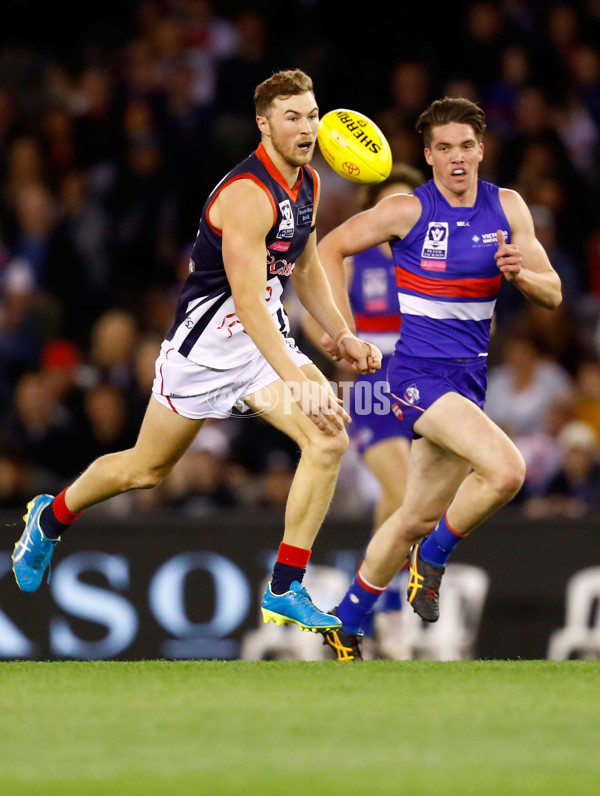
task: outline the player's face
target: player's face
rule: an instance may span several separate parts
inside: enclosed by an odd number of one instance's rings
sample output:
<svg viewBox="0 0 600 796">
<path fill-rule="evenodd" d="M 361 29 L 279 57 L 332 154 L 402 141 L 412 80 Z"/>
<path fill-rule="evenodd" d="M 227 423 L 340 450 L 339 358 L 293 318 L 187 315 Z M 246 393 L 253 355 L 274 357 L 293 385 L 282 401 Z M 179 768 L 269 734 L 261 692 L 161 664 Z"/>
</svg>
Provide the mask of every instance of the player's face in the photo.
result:
<svg viewBox="0 0 600 796">
<path fill-rule="evenodd" d="M 259 129 L 269 139 L 274 150 L 287 164 L 295 168 L 308 164 L 313 157 L 319 122 L 318 109 L 313 92 L 298 95 L 276 98 L 272 104 L 268 117 L 258 117 Z"/>
<path fill-rule="evenodd" d="M 483 157 L 483 145 L 477 138 L 473 129 L 470 125 L 453 122 L 449 124 L 435 127 L 431 130 L 431 144 L 429 148 L 425 148 L 425 158 L 428 164 L 432 166 L 434 179 L 443 195 L 448 194 L 459 197 L 472 194 L 476 189 L 479 164 Z"/>
</svg>

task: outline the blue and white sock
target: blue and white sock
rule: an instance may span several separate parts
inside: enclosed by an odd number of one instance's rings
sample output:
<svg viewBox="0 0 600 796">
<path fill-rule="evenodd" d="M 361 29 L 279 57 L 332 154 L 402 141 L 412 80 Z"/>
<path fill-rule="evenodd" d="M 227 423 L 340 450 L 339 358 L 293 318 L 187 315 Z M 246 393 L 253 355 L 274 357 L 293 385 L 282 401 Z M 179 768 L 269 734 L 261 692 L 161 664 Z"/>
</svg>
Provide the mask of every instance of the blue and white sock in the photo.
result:
<svg viewBox="0 0 600 796">
<path fill-rule="evenodd" d="M 426 562 L 435 566 L 445 566 L 446 563 L 451 553 L 462 539 L 466 538 L 467 534 L 461 534 L 453 530 L 449 525 L 445 514 L 437 525 L 433 532 L 428 536 L 422 544 L 419 551 L 420 557 Z"/>
<path fill-rule="evenodd" d="M 386 587 L 375 586 L 364 579 L 359 570 L 346 594 L 338 607 L 337 615 L 342 622 L 343 631 L 352 634 L 356 634 L 362 631 L 368 614 L 372 611 L 374 605 L 382 593 L 386 592 Z"/>
</svg>

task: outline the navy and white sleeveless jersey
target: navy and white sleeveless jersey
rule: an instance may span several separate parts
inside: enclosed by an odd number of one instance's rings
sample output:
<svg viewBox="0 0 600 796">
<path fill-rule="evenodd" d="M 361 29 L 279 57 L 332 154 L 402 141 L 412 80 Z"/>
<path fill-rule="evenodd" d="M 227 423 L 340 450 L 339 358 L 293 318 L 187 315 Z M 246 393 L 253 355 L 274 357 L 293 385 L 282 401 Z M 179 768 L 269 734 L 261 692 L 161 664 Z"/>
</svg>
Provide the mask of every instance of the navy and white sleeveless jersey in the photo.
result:
<svg viewBox="0 0 600 796">
<path fill-rule="evenodd" d="M 510 243 L 510 227 L 499 199 L 499 188 L 479 179 L 475 205 L 471 207 L 452 207 L 441 194 L 432 180 L 414 190 L 422 205 L 422 212 L 419 220 L 404 239 L 392 243 L 402 324 L 402 335 L 396 345 L 396 352 L 416 357 L 445 358 L 471 358 L 487 356 L 492 316 L 502 277 L 494 258 L 497 247 L 496 230 L 503 230 L 506 241 Z"/>
<path fill-rule="evenodd" d="M 357 336 L 375 344 L 385 356 L 392 354 L 400 332 L 401 320 L 393 262 L 378 246 L 353 256 L 353 275 L 349 291 L 349 295 L 355 321 Z"/>
<path fill-rule="evenodd" d="M 284 287 L 307 243 L 311 231 L 318 176 L 310 166 L 301 167 L 296 185 L 291 190 L 261 144 L 251 155 L 231 170 L 212 191 L 204 205 L 190 261 L 190 273 L 182 289 L 177 306 L 175 320 L 166 337 L 181 354 L 199 364 L 216 369 L 226 369 L 247 361 L 259 351 L 238 318 L 222 258 L 222 232 L 208 220 L 209 209 L 219 193 L 235 180 L 250 179 L 264 190 L 270 200 L 273 211 L 273 225 L 265 238 L 265 264 L 267 279 L 264 301 L 284 337 L 289 334 L 289 322 L 281 301 Z"/>
</svg>

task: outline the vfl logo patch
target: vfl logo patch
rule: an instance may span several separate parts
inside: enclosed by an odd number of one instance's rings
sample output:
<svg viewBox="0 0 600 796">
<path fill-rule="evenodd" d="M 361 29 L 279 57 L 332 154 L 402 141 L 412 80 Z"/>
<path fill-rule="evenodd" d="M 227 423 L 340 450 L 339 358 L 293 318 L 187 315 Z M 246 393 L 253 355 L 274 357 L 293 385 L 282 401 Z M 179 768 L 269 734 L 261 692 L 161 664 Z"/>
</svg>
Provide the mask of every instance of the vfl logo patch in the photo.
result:
<svg viewBox="0 0 600 796">
<path fill-rule="evenodd" d="M 420 400 L 420 393 L 416 385 L 413 384 L 406 389 L 404 396 L 404 398 L 408 404 L 413 405 L 418 404 Z"/>
<path fill-rule="evenodd" d="M 377 267 L 365 270 L 362 274 L 361 284 L 366 312 L 385 312 L 388 305 L 388 274 L 386 269 Z"/>
<path fill-rule="evenodd" d="M 421 258 L 425 260 L 447 260 L 449 230 L 448 227 L 448 222 L 429 222 L 428 229 L 426 233 L 421 254 Z"/>
<path fill-rule="evenodd" d="M 363 271 L 362 276 L 362 283 L 363 293 L 365 297 L 369 298 L 378 297 L 387 297 L 388 287 L 388 280 L 387 269 L 376 267 Z"/>
<path fill-rule="evenodd" d="M 280 221 L 278 231 L 276 237 L 280 239 L 283 238 L 292 238 L 294 233 L 294 223 L 292 207 L 289 199 L 286 199 L 279 203 L 279 208 L 282 217 Z"/>
</svg>

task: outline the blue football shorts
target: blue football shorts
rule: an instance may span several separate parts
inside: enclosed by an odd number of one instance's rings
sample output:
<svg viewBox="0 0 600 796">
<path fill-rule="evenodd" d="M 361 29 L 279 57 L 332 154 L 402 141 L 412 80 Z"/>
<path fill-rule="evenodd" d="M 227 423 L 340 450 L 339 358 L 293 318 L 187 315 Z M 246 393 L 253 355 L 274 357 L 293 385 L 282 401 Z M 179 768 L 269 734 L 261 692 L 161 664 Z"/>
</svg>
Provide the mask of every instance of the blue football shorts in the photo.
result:
<svg viewBox="0 0 600 796">
<path fill-rule="evenodd" d="M 396 400 L 389 393 L 384 359 L 381 369 L 372 374 L 359 375 L 355 379 L 349 394 L 349 400 L 347 409 L 353 421 L 348 427 L 348 431 L 351 438 L 361 456 L 372 446 L 382 441 L 397 437 L 412 438 L 412 431 L 404 423 L 400 422 L 392 410 L 392 405 Z"/>
<path fill-rule="evenodd" d="M 470 400 L 483 410 L 485 403 L 487 384 L 487 356 L 464 360 L 431 359 L 407 356 L 403 354 L 395 353 L 388 367 L 388 378 L 390 393 L 392 397 L 392 411 L 413 437 L 413 426 L 422 414 L 439 398 L 446 393 L 455 392 Z"/>
</svg>

